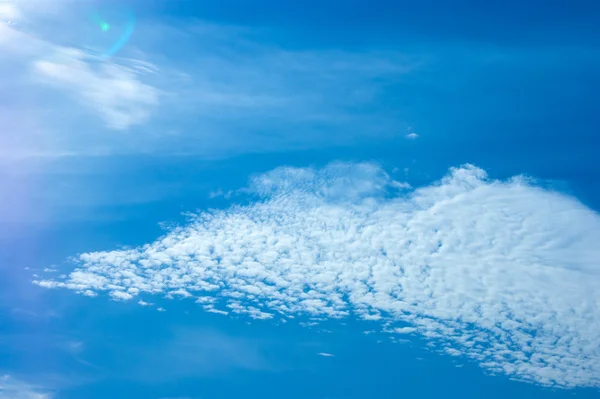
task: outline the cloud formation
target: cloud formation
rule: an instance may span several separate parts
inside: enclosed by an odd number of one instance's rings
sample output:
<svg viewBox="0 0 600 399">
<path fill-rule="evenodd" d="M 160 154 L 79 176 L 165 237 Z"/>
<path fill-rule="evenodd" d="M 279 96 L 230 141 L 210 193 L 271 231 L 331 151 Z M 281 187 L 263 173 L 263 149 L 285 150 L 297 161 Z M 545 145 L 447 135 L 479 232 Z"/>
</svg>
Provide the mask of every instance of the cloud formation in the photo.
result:
<svg viewBox="0 0 600 399">
<path fill-rule="evenodd" d="M 35 281 L 39 286 L 50 288 L 63 287 L 89 296 L 106 291 L 114 298 L 124 300 L 141 296 L 193 297 L 210 312 L 225 307 L 228 312 L 262 319 L 302 314 L 322 318 L 356 317 L 377 322 L 386 333 L 418 334 L 450 355 L 469 357 L 490 372 L 502 373 L 516 379 L 558 387 L 600 386 L 600 269 L 599 264 L 600 216 L 573 198 L 541 188 L 522 176 L 504 181 L 489 179 L 484 171 L 470 164 L 451 169 L 441 181 L 409 191 L 406 185 L 395 181 L 377 165 L 335 163 L 321 169 L 283 167 L 253 178 L 245 191 L 256 198 L 251 204 L 197 214 L 187 226 L 176 228 L 154 242 L 137 248 L 80 254 L 75 269 L 66 278 Z"/>
</svg>

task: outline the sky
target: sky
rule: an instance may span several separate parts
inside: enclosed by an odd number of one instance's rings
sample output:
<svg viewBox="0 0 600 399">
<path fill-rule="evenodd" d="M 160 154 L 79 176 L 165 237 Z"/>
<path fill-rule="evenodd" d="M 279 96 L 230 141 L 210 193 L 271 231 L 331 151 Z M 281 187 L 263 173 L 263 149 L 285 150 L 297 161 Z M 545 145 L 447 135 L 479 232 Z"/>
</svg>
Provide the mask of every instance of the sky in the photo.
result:
<svg viewBox="0 0 600 399">
<path fill-rule="evenodd" d="M 0 0 L 0 399 L 142 398 L 147 399 L 191 399 L 248 397 L 314 399 L 423 397 L 428 398 L 600 398 L 600 173 L 597 105 L 600 101 L 600 5 L 591 1 L 478 2 L 465 0 L 382 1 L 164 0 Z"/>
</svg>

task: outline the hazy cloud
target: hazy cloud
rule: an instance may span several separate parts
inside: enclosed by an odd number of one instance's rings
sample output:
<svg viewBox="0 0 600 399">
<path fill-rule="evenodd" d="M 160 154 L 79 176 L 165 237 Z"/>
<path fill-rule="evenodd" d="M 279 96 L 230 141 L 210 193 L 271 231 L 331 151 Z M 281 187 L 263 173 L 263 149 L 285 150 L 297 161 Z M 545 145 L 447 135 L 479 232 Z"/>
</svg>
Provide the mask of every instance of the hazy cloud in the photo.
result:
<svg viewBox="0 0 600 399">
<path fill-rule="evenodd" d="M 0 399 L 51 399 L 52 395 L 48 392 L 38 387 L 17 379 L 9 375 L 0 376 Z"/>
<path fill-rule="evenodd" d="M 19 9 L 13 4 L 1 6 L 0 16 L 16 16 L 21 24 L 0 23 L 0 77 L 0 88 L 7 93 L 13 93 L 14 101 L 0 110 L 0 130 L 13 133 L 1 139 L 0 150 L 9 159 L 40 158 L 51 160 L 56 157 L 142 153 L 196 154 L 211 156 L 259 150 L 279 150 L 283 148 L 302 148 L 347 141 L 358 137 L 396 135 L 398 126 L 404 124 L 397 115 L 379 113 L 371 106 L 382 98 L 387 82 L 394 82 L 418 67 L 420 61 L 399 52 L 322 50 L 289 50 L 260 38 L 260 33 L 246 28 L 185 20 L 177 26 L 146 20 L 136 25 L 135 41 L 123 47 L 116 58 L 98 58 L 93 44 L 101 40 L 96 31 L 92 32 L 82 16 L 87 14 L 85 2 L 28 2 L 20 3 Z M 343 135 L 323 134 L 324 130 L 333 127 L 343 130 Z M 143 136 L 117 133 L 124 130 L 140 132 L 144 125 Z"/>
<path fill-rule="evenodd" d="M 179 328 L 174 330 L 168 341 L 150 346 L 142 344 L 130 347 L 130 353 L 136 368 L 127 366 L 117 372 L 125 374 L 134 379 L 153 382 L 162 381 L 170 381 L 185 377 L 204 375 L 212 375 L 234 370 L 255 370 L 262 371 L 271 369 L 270 362 L 264 352 L 271 344 L 258 340 L 249 339 L 227 335 L 217 331 L 202 329 Z"/>
<path fill-rule="evenodd" d="M 0 1 L 0 23 L 12 23 L 12 21 L 20 16 L 20 13 L 16 5 L 11 2 L 5 1 Z"/>
<path fill-rule="evenodd" d="M 139 72 L 134 69 L 110 61 L 97 61 L 93 64 L 94 59 L 79 50 L 68 48 L 57 48 L 52 58 L 36 60 L 33 64 L 34 71 L 39 81 L 70 93 L 91 109 L 99 112 L 106 122 L 108 127 L 112 129 L 126 129 L 133 125 L 141 124 L 147 121 L 153 108 L 158 105 L 158 90 L 147 84 L 142 83 L 139 79 Z"/>
</svg>

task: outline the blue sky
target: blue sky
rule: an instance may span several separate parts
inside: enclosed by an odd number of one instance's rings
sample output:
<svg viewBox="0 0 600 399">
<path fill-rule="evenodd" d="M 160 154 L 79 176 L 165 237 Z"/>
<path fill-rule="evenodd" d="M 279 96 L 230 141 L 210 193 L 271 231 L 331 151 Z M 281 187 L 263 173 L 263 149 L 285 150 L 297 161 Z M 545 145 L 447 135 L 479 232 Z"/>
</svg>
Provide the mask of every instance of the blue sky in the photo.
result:
<svg viewBox="0 0 600 399">
<path fill-rule="evenodd" d="M 0 365 L 0 399 L 126 398 L 191 399 L 240 397 L 343 398 L 381 397 L 597 398 L 600 372 L 600 250 L 599 123 L 596 113 L 600 83 L 600 6 L 590 1 L 473 2 L 304 1 L 92 1 L 0 0 Z M 102 30 L 99 18 L 111 26 Z"/>
</svg>

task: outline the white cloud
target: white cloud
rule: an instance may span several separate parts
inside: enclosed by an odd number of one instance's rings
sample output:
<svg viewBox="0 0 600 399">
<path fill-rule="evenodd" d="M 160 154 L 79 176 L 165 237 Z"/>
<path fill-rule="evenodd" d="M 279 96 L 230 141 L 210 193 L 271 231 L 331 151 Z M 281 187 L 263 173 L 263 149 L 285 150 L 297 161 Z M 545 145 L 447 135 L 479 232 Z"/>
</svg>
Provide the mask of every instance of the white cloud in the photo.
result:
<svg viewBox="0 0 600 399">
<path fill-rule="evenodd" d="M 52 395 L 45 390 L 17 379 L 9 375 L 0 376 L 0 399 L 51 399 Z"/>
<path fill-rule="evenodd" d="M 462 352 L 456 349 L 452 348 L 445 348 L 445 352 L 452 356 L 453 356 L 457 357 L 462 355 Z"/>
<path fill-rule="evenodd" d="M 225 315 L 225 316 L 229 314 L 229 312 L 221 310 L 215 308 L 214 305 L 206 305 L 202 307 L 206 311 L 210 313 L 220 314 L 221 315 Z"/>
<path fill-rule="evenodd" d="M 394 333 L 401 334 L 410 334 L 417 331 L 417 329 L 416 328 L 408 327 L 402 327 L 398 328 L 394 328 L 393 331 Z"/>
<path fill-rule="evenodd" d="M 109 294 L 116 300 L 128 300 L 133 298 L 134 297 L 130 294 L 122 291 L 113 291 Z"/>
<path fill-rule="evenodd" d="M 414 140 L 418 138 L 419 136 L 419 135 L 413 132 L 411 133 L 410 133 L 405 136 L 407 139 Z"/>
<path fill-rule="evenodd" d="M 254 204 L 201 213 L 188 226 L 177 228 L 154 242 L 134 249 L 80 254 L 78 268 L 63 281 L 36 282 L 47 288 L 63 287 L 79 292 L 142 293 L 162 295 L 181 288 L 195 297 L 214 296 L 233 312 L 255 317 L 264 314 L 290 316 L 301 314 L 319 318 L 381 317 L 382 328 L 421 334 L 434 347 L 470 358 L 489 371 L 540 384 L 565 387 L 600 386 L 600 270 L 600 216 L 574 199 L 536 186 L 523 177 L 502 181 L 488 179 L 484 171 L 469 165 L 452 169 L 442 181 L 410 191 L 398 190 L 389 176 L 376 165 L 335 163 L 321 170 L 281 168 L 253 178 L 247 192 L 259 198 Z"/>
</svg>

